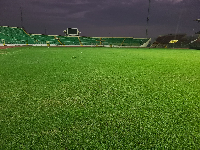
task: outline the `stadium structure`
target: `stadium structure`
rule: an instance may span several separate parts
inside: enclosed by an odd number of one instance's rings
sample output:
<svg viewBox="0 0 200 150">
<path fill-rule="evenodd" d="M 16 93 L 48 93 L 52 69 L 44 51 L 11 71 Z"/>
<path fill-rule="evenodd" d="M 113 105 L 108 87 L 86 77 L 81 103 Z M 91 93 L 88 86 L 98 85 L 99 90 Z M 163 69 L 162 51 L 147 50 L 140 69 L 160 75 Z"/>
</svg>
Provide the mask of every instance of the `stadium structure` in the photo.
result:
<svg viewBox="0 0 200 150">
<path fill-rule="evenodd" d="M 151 38 L 144 38 L 122 37 L 90 37 L 80 36 L 79 33 L 80 33 L 77 28 L 66 28 L 68 29 L 63 31 L 65 35 L 66 36 L 56 35 L 33 34 L 28 33 L 24 28 L 4 26 L 0 26 L 0 46 L 60 46 L 93 47 L 97 47 L 95 46 L 102 47 L 140 47 L 163 48 L 183 48 L 200 49 L 200 31 L 196 32 L 194 36 L 188 36 L 185 34 L 174 34 L 162 35 L 158 36 L 156 40 L 151 45 Z M 195 21 L 199 22 L 200 19 L 196 19 Z"/>
<path fill-rule="evenodd" d="M 22 10 L 20 6 L 21 16 L 21 28 L 18 27 L 0 26 L 0 46 L 64 46 L 91 47 L 95 46 L 106 47 L 148 47 L 157 48 L 155 47 L 162 48 L 191 48 L 200 49 L 200 31 L 195 34 L 197 35 L 190 37 L 192 36 L 188 36 L 185 34 L 172 34 L 159 36 L 153 44 L 151 44 L 151 38 L 147 38 L 148 34 L 148 25 L 150 13 L 150 6 L 151 0 L 149 0 L 148 13 L 147 19 L 146 38 L 121 37 L 90 37 L 80 36 L 79 33 L 80 33 L 77 28 L 66 28 L 68 29 L 63 31 L 65 35 L 66 36 L 56 35 L 33 34 L 28 33 L 23 27 L 23 21 Z M 196 19 L 197 22 L 200 23 L 200 19 Z"/>
<path fill-rule="evenodd" d="M 196 32 L 195 35 L 191 36 L 187 36 L 186 34 L 174 34 L 162 35 L 158 36 L 158 37 L 155 42 L 154 41 L 152 45 L 150 46 L 153 48 L 187 48 L 196 49 L 200 49 L 200 31 L 198 32 Z M 197 20 L 193 20 L 199 22 L 200 22 L 200 19 L 195 19 Z"/>
<path fill-rule="evenodd" d="M 155 42 L 150 46 L 153 48 L 190 48 L 192 44 L 193 43 L 197 41 L 199 37 L 197 35 L 193 36 L 188 36 L 185 34 L 170 34 L 166 35 L 162 35 L 158 36 L 158 37 Z"/>
<path fill-rule="evenodd" d="M 123 46 L 124 47 L 146 47 L 150 44 L 151 38 L 143 38 L 123 37 L 89 37 L 79 36 L 79 32 L 75 33 L 76 32 L 72 31 L 73 33 L 72 34 L 68 33 L 66 33 L 66 30 L 64 30 L 65 36 L 58 35 L 54 35 L 34 34 L 30 34 L 23 29 L 23 28 L 4 26 L 0 26 L 0 45 L 3 46 L 23 46 L 27 45 L 34 46 L 83 46 L 85 47 L 90 46 L 119 47 Z M 74 28 L 69 28 L 72 29 Z"/>
</svg>

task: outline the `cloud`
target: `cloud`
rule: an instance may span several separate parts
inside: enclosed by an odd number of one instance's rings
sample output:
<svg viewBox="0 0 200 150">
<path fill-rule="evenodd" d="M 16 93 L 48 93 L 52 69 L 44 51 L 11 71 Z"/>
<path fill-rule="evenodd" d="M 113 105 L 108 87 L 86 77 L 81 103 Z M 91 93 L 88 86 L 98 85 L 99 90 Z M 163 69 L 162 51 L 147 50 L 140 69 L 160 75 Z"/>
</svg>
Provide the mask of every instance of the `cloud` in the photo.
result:
<svg viewBox="0 0 200 150">
<path fill-rule="evenodd" d="M 33 0 L 29 1 L 19 0 L 6 0 L 1 2 L 0 16 L 1 20 L 0 25 L 20 26 L 21 16 L 20 7 L 22 7 L 23 15 L 23 22 L 25 27 L 33 33 L 43 33 L 45 26 L 48 30 L 48 34 L 58 34 L 68 27 L 76 27 L 81 30 L 83 34 L 93 36 L 104 36 L 113 34 L 113 36 L 130 36 L 132 33 L 140 36 L 139 32 L 144 35 L 147 22 L 149 0 L 59 0 L 59 2 L 55 0 Z M 199 5 L 200 0 L 151 0 L 149 19 L 148 25 L 149 25 L 149 34 L 162 34 L 173 33 L 178 26 L 181 32 L 193 31 L 191 30 L 193 29 L 199 30 L 199 23 L 192 21 L 199 17 L 200 12 Z"/>
<path fill-rule="evenodd" d="M 183 2 L 183 0 L 156 0 L 154 1 L 161 2 L 170 2 L 175 4 L 178 3 Z"/>
</svg>

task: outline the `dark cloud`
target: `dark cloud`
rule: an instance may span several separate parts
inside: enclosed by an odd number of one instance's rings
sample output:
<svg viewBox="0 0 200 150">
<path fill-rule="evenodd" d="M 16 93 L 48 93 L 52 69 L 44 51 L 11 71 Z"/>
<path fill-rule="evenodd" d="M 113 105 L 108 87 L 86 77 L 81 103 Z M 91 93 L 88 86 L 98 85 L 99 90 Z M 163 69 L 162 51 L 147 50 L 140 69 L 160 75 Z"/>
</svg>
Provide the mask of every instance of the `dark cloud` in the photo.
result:
<svg viewBox="0 0 200 150">
<path fill-rule="evenodd" d="M 148 0 L 75 0 L 27 0 L 29 1 L 21 0 L 7 0 L 1 2 L 0 9 L 0 25 L 17 26 L 21 27 L 21 16 L 20 7 L 22 8 L 23 18 L 23 25 L 28 32 L 37 33 L 44 33 L 46 27 L 48 34 L 62 34 L 62 31 L 68 27 L 76 27 L 82 31 L 82 35 L 89 36 L 124 36 L 145 37 L 145 31 L 147 26 L 148 4 Z M 149 36 L 153 36 L 155 37 L 161 34 L 176 33 L 183 33 L 194 34 L 194 32 L 200 30 L 198 23 L 192 20 L 199 18 L 200 10 L 200 0 L 151 0 L 149 22 L 148 26 L 149 32 Z"/>
<path fill-rule="evenodd" d="M 146 20 L 147 12 L 146 13 L 147 7 L 143 6 L 139 3 L 137 3 L 133 5 L 125 5 L 127 4 L 118 5 L 116 4 L 106 8 L 97 10 L 92 12 L 88 12 L 85 14 L 85 18 L 92 24 L 99 26 L 113 26 L 118 25 L 116 26 L 131 25 L 144 25 Z M 144 10 L 146 11 L 141 11 L 141 9 Z"/>
</svg>

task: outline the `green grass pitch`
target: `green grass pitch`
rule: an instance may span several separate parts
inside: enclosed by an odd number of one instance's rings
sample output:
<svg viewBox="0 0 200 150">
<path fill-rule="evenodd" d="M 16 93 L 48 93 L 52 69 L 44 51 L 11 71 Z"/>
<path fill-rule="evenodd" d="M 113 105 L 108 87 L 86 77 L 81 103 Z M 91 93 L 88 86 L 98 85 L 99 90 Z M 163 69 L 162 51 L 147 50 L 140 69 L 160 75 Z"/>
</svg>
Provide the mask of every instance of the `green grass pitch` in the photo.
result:
<svg viewBox="0 0 200 150">
<path fill-rule="evenodd" d="M 65 47 L 19 47 L 15 48 L 0 50 L 0 149 L 82 149 L 174 149 L 200 149 L 200 51 L 196 50 L 150 49 L 116 48 L 77 48 L 73 47 L 69 48 Z"/>
</svg>

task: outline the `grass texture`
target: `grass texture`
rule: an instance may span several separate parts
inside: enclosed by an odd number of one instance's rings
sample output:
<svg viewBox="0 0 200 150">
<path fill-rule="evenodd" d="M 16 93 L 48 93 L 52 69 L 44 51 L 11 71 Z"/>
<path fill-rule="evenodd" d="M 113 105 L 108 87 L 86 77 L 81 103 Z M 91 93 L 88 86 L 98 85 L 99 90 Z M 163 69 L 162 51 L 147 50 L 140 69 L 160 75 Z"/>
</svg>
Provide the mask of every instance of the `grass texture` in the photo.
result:
<svg viewBox="0 0 200 150">
<path fill-rule="evenodd" d="M 109 48 L 77 48 L 73 47 L 69 48 L 63 47 L 19 47 L 15 48 L 0 50 L 0 149 L 64 149 L 139 149 L 200 149 L 200 51 L 195 50 L 149 49 Z"/>
</svg>

